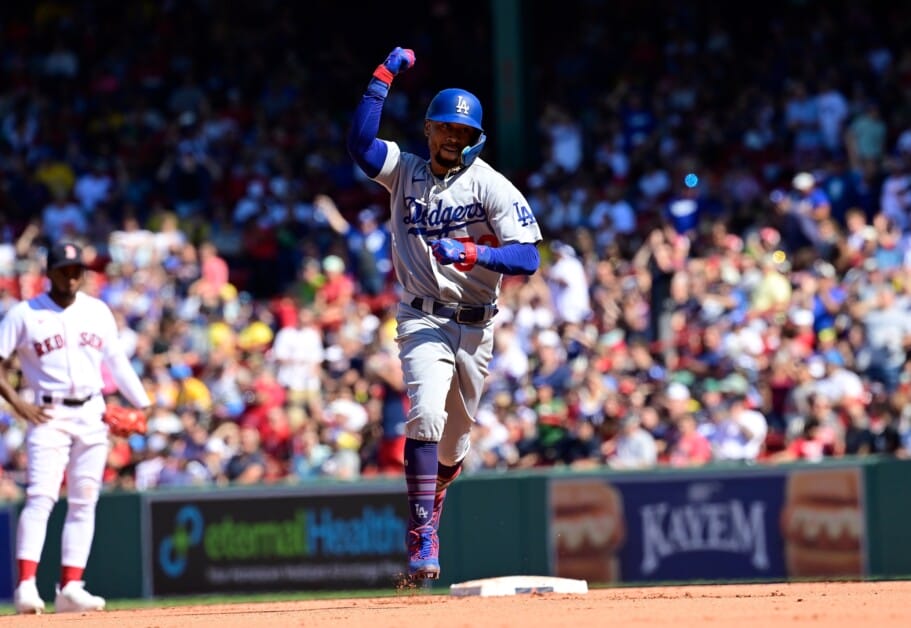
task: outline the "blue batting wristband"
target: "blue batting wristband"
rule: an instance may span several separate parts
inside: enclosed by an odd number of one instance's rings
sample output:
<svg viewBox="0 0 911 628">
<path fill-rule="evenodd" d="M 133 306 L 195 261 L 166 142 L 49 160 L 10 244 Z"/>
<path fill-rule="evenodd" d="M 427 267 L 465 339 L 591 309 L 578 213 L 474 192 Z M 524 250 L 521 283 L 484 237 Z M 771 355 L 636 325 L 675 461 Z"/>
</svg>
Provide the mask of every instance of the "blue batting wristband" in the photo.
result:
<svg viewBox="0 0 911 628">
<path fill-rule="evenodd" d="M 376 77 L 372 77 L 369 83 L 366 92 L 384 99 L 388 96 L 390 85 L 385 83 Z"/>
</svg>

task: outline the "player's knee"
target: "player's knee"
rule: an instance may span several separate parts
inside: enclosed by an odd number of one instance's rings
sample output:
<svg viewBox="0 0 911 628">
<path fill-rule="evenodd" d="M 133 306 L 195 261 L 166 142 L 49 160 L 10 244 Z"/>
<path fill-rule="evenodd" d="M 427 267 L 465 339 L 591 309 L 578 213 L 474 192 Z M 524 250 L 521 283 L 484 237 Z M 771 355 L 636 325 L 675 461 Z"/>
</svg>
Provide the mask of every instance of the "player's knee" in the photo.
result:
<svg viewBox="0 0 911 628">
<path fill-rule="evenodd" d="M 44 515 L 49 515 L 53 508 L 57 498 L 48 495 L 35 493 L 29 493 L 27 497 L 24 509 L 36 513 L 40 513 Z"/>
<path fill-rule="evenodd" d="M 84 521 L 89 520 L 94 517 L 96 501 L 89 501 L 78 499 L 68 499 L 67 504 L 67 508 L 66 521 Z"/>
<path fill-rule="evenodd" d="M 99 499 L 100 484 L 97 480 L 89 478 L 79 478 L 68 486 L 68 501 L 71 502 L 77 501 L 86 502 L 94 504 Z"/>
<path fill-rule="evenodd" d="M 460 453 L 450 453 L 438 452 L 438 459 L 441 464 L 452 467 L 459 465 L 463 461 L 467 454 L 467 451 Z"/>
<path fill-rule="evenodd" d="M 442 436 L 445 423 L 445 413 L 421 412 L 419 408 L 413 408 L 405 427 L 405 434 L 408 438 L 432 442 L 439 442 Z"/>
<path fill-rule="evenodd" d="M 468 453 L 471 445 L 470 438 L 470 434 L 465 434 L 453 441 L 453 439 L 444 437 L 438 448 L 438 459 L 441 464 L 452 467 L 459 465 L 464 460 Z"/>
</svg>

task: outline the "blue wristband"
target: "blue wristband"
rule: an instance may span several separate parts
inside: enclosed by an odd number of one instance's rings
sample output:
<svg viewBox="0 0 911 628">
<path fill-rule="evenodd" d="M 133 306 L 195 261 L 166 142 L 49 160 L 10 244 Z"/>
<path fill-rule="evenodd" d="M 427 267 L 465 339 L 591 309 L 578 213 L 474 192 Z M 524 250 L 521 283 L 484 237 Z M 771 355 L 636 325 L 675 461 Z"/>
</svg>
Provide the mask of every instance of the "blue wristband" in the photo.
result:
<svg viewBox="0 0 911 628">
<path fill-rule="evenodd" d="M 385 83 L 376 77 L 372 77 L 369 83 L 366 92 L 385 99 L 388 94 L 390 85 Z"/>
</svg>

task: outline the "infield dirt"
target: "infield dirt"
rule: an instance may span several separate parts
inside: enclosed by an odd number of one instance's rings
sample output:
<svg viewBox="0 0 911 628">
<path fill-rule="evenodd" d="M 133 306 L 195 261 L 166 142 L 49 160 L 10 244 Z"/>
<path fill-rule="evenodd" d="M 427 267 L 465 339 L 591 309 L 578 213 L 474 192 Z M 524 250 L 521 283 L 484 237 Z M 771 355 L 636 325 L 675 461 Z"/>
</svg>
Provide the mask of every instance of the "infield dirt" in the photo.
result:
<svg viewBox="0 0 911 628">
<path fill-rule="evenodd" d="M 911 581 L 890 581 L 886 582 L 850 582 L 713 585 L 666 587 L 594 589 L 583 595 L 537 594 L 506 597 L 457 597 L 407 592 L 384 598 L 343 599 L 153 608 L 84 614 L 0 617 L 0 626 L 82 626 L 94 628 L 182 628 L 193 627 L 244 628 L 299 626 L 310 628 L 349 627 L 400 628 L 404 626 L 441 627 L 521 627 L 570 626 L 576 628 L 600 626 L 642 626 L 646 627 L 731 626 L 742 628 L 804 626 L 849 627 L 862 626 L 884 628 L 911 626 Z"/>
</svg>

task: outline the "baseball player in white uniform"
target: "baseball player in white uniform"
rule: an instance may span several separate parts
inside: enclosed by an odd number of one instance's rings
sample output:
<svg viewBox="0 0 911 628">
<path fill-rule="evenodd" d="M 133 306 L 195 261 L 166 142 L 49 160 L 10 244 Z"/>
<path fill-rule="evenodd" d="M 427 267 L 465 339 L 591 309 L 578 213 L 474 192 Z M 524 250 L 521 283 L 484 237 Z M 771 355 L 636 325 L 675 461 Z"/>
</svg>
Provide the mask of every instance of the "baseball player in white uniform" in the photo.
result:
<svg viewBox="0 0 911 628">
<path fill-rule="evenodd" d="M 405 464 L 410 517 L 406 541 L 409 558 L 409 574 L 416 579 L 437 579 L 440 571 L 438 530 L 446 488 L 457 476 L 470 445 L 470 431 L 479 403 L 492 354 L 494 318 L 502 275 L 532 275 L 539 266 L 537 246 L 542 234 L 525 198 L 512 183 L 479 157 L 485 141 L 481 104 L 473 94 L 461 89 L 444 89 L 430 101 L 424 124 L 430 160 L 402 151 L 397 143 L 377 139 L 382 109 L 394 76 L 414 64 L 414 52 L 397 47 L 376 70 L 355 112 L 348 140 L 349 153 L 367 175 L 390 191 L 393 262 L 404 297 L 397 314 L 397 340 L 411 406 L 406 425 Z"/>
<path fill-rule="evenodd" d="M 65 242 L 53 246 L 47 255 L 48 292 L 16 305 L 0 320 L 0 394 L 29 425 L 26 441 L 28 460 L 28 482 L 26 502 L 19 519 L 16 552 L 19 579 L 13 602 L 18 613 L 42 613 L 45 607 L 36 585 L 36 573 L 45 540 L 49 516 L 59 494 L 65 476 L 67 492 L 67 511 L 62 537 L 62 573 L 55 600 L 56 612 L 79 612 L 104 609 L 105 599 L 85 591 L 83 576 L 93 538 L 96 508 L 108 451 L 108 426 L 101 420 L 105 407 L 101 369 L 102 361 L 108 366 L 121 393 L 136 407 L 146 409 L 151 401 L 120 345 L 114 317 L 106 303 L 79 291 L 85 271 L 81 250 L 76 244 Z M 10 383 L 8 369 L 15 352 L 24 380 L 18 392 Z"/>
</svg>

